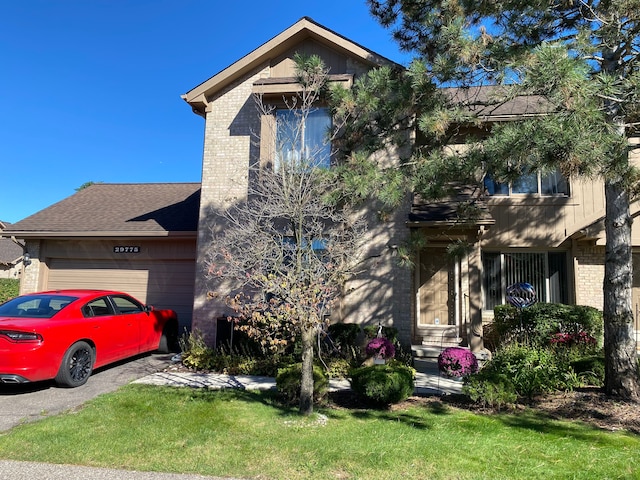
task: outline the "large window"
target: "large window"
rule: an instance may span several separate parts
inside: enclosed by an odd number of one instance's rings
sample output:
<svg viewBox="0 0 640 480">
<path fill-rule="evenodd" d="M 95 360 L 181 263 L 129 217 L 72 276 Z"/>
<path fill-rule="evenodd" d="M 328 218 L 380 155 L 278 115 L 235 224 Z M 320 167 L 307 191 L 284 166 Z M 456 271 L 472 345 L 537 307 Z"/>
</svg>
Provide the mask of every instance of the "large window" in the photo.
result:
<svg viewBox="0 0 640 480">
<path fill-rule="evenodd" d="M 568 303 L 568 296 L 566 252 L 529 252 L 525 253 L 505 252 L 484 252 L 482 256 L 484 275 L 483 281 L 484 295 L 484 310 L 491 310 L 497 305 L 506 303 L 506 288 L 514 283 L 525 282 L 530 284 L 535 288 L 538 302 L 561 303 Z"/>
<path fill-rule="evenodd" d="M 328 137 L 331 126 L 331 118 L 327 108 L 318 108 L 307 112 L 306 116 L 299 110 L 284 109 L 276 111 L 276 143 L 276 168 L 283 166 L 305 166 L 326 168 L 330 167 L 331 147 Z"/>
<path fill-rule="evenodd" d="M 567 179 L 558 171 L 543 175 L 539 173 L 528 173 L 523 175 L 516 181 L 510 184 L 498 182 L 489 174 L 485 177 L 484 184 L 486 190 L 489 195 L 500 195 L 504 196 L 513 195 L 529 195 L 533 194 L 544 195 L 569 195 L 569 185 Z"/>
</svg>

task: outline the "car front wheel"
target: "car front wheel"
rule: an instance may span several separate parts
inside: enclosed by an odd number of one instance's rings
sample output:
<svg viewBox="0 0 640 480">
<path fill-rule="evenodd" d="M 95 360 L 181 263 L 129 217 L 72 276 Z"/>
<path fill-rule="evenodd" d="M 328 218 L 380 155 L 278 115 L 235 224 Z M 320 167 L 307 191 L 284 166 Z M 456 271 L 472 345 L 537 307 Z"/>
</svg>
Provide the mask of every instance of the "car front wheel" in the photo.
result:
<svg viewBox="0 0 640 480">
<path fill-rule="evenodd" d="M 77 387 L 83 385 L 88 379 L 92 372 L 95 359 L 95 353 L 92 347 L 87 343 L 83 341 L 79 341 L 71 346 L 64 355 L 59 371 L 55 379 L 57 385 L 63 387 Z"/>
</svg>

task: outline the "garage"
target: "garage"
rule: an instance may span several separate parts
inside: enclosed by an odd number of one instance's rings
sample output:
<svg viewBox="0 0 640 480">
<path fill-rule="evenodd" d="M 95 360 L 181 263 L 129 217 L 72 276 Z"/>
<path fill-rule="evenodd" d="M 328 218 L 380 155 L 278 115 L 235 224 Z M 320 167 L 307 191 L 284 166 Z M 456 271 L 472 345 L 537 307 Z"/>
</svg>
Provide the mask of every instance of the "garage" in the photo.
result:
<svg viewBox="0 0 640 480">
<path fill-rule="evenodd" d="M 20 289 L 21 293 L 68 288 L 123 290 L 145 303 L 160 308 L 174 309 L 178 314 L 181 329 L 191 327 L 196 275 L 196 257 L 200 194 L 200 183 L 144 184 L 108 184 L 96 183 L 80 189 L 73 195 L 11 226 L 11 230 L 2 231 L 2 237 L 18 239 L 29 259 L 23 269 Z"/>
<path fill-rule="evenodd" d="M 195 280 L 195 239 L 140 239 L 127 241 L 108 239 L 60 240 L 49 239 L 41 242 L 40 250 L 41 264 L 37 290 L 53 290 L 74 288 L 87 289 L 106 289 L 127 292 L 146 304 L 161 308 L 170 308 L 177 312 L 181 331 L 191 326 Z"/>
<path fill-rule="evenodd" d="M 88 289 L 109 289 L 123 291 L 132 295 L 141 301 L 158 308 L 171 308 L 177 312 L 180 323 L 180 331 L 191 324 L 195 273 L 195 260 L 134 261 L 91 260 L 60 258 L 51 258 L 49 262 L 47 289 L 81 288 Z"/>
</svg>

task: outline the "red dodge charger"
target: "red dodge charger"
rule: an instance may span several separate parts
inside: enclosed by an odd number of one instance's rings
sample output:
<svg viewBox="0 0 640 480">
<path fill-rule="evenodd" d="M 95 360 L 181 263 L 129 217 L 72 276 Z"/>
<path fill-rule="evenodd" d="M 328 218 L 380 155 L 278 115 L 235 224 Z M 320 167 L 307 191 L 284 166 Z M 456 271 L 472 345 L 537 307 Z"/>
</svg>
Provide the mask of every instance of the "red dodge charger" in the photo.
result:
<svg viewBox="0 0 640 480">
<path fill-rule="evenodd" d="M 95 368 L 146 352 L 157 350 L 169 352 L 177 346 L 178 327 L 177 316 L 173 310 L 160 310 L 143 304 L 129 295 L 120 292 L 96 290 L 61 290 L 29 294 L 12 299 L 0 305 L 0 383 L 22 383 L 52 379 L 60 386 L 76 387 L 85 383 Z"/>
</svg>

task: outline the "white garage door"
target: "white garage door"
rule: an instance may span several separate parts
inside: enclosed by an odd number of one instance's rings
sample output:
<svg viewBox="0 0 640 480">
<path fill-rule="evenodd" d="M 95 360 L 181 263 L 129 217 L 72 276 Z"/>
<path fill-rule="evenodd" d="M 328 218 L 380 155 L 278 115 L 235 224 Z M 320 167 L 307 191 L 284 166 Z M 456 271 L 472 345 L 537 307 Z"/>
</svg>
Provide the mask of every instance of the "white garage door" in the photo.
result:
<svg viewBox="0 0 640 480">
<path fill-rule="evenodd" d="M 143 302 L 158 308 L 170 308 L 177 311 L 181 330 L 191 324 L 194 290 L 195 262 L 191 260 L 135 261 L 120 262 L 109 260 L 50 259 L 47 288 L 52 290 L 70 288 L 97 289 L 108 289 L 126 292 Z"/>
</svg>

